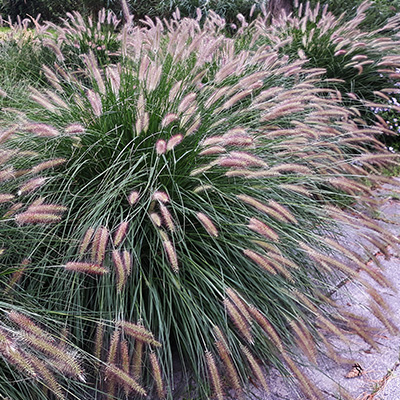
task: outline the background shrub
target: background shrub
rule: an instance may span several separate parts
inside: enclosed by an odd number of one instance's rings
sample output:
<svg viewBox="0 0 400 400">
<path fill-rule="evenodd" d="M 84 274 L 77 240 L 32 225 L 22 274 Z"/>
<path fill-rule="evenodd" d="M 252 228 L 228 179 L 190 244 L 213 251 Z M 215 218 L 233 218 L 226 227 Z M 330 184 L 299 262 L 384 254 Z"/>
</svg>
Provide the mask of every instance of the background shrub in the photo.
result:
<svg viewBox="0 0 400 400">
<path fill-rule="evenodd" d="M 164 18 L 170 18 L 178 7 L 182 17 L 196 17 L 196 8 L 200 8 L 204 13 L 208 10 L 213 10 L 230 22 L 237 22 L 236 16 L 239 12 L 248 18 L 253 4 L 261 4 L 260 0 L 208 1 L 202 0 L 176 0 L 172 1 L 166 0 L 159 1 L 151 0 L 147 1 L 139 0 L 130 0 L 127 3 L 137 21 L 146 16 Z M 29 15 L 35 17 L 41 13 L 41 19 L 46 21 L 59 22 L 60 18 L 64 18 L 66 13 L 75 11 L 80 13 L 85 16 L 96 16 L 102 8 L 110 9 L 120 17 L 122 13 L 120 1 L 114 0 L 104 0 L 98 1 L 90 0 L 78 1 L 72 0 L 62 1 L 55 1 L 41 0 L 33 2 L 26 2 L 18 0 L 2 0 L 0 3 L 0 14 L 6 20 L 8 15 L 16 22 L 17 16 L 25 18 Z"/>
<path fill-rule="evenodd" d="M 58 21 L 59 17 L 64 17 L 66 12 L 69 12 L 76 9 L 80 9 L 85 2 L 70 0 L 61 1 L 57 0 L 53 1 L 44 0 L 30 1 L 29 2 L 21 0 L 0 0 L 0 13 L 6 20 L 9 15 L 12 21 L 16 21 L 18 16 L 22 18 L 27 18 L 29 15 L 35 18 L 39 14 L 41 14 L 42 20 L 49 20 Z"/>
</svg>

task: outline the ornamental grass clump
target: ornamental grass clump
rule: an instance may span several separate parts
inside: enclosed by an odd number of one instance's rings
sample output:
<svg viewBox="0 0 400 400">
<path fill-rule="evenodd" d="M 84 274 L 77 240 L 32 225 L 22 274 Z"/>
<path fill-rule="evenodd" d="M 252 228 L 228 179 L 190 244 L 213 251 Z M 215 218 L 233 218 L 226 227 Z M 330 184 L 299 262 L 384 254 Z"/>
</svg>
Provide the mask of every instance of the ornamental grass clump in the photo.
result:
<svg viewBox="0 0 400 400">
<path fill-rule="evenodd" d="M 367 31 L 360 27 L 366 17 L 366 12 L 371 5 L 371 1 L 365 1 L 360 4 L 354 17 L 348 21 L 344 20 L 344 14 L 340 16 L 333 15 L 328 9 L 328 5 L 311 7 L 309 2 L 303 3 L 296 2 L 294 15 L 283 16 L 270 24 L 267 16 L 258 18 L 254 25 L 252 43 L 255 47 L 269 45 L 283 55 L 287 55 L 290 60 L 306 60 L 309 68 L 323 69 L 324 73 L 320 78 L 322 87 L 328 87 L 338 90 L 337 94 L 348 107 L 353 107 L 361 113 L 362 117 L 368 120 L 374 119 L 370 107 L 382 107 L 382 104 L 398 112 L 399 108 L 395 105 L 387 105 L 392 93 L 398 93 L 399 89 L 394 86 L 399 77 L 398 70 L 400 63 L 400 58 L 398 54 L 399 40 L 400 19 L 398 15 L 391 18 L 379 28 L 373 31 Z M 392 134 L 388 129 L 385 133 Z"/>
<path fill-rule="evenodd" d="M 26 19 L 18 24 L 12 25 L 10 21 L 10 29 L 3 34 L 0 38 L 0 75 L 1 81 L 0 88 L 4 90 L 6 84 L 12 86 L 17 84 L 22 80 L 36 86 L 43 82 L 44 76 L 42 69 L 43 64 L 52 64 L 55 60 L 54 52 L 43 45 L 43 32 L 39 30 L 28 29 L 30 21 Z M 0 94 L 0 102 L 2 96 Z"/>
<path fill-rule="evenodd" d="M 79 351 L 79 364 L 86 383 L 70 375 L 47 389 L 57 397 L 100 398 L 178 398 L 179 381 L 173 371 L 178 361 L 184 382 L 195 380 L 192 396 L 223 398 L 229 387 L 242 397 L 250 377 L 266 388 L 265 370 L 273 365 L 295 380 L 306 398 L 321 400 L 323 395 L 298 364 L 300 350 L 312 365 L 321 351 L 338 360 L 330 339 L 353 333 L 372 343 L 366 321 L 348 312 L 328 296 L 342 276 L 359 281 L 371 291 L 372 311 L 384 325 L 393 327 L 375 288 L 359 276 L 359 270 L 368 274 L 380 285 L 390 287 L 381 270 L 338 242 L 342 226 L 360 229 L 374 245 L 395 247 L 399 240 L 359 211 L 351 214 L 339 208 L 342 203 L 372 204 L 370 184 L 384 181 L 378 170 L 390 163 L 397 163 L 397 155 L 388 152 L 374 137 L 383 127 L 358 127 L 353 120 L 353 112 L 343 107 L 331 90 L 316 87 L 317 71 L 304 68 L 304 60 L 290 62 L 267 47 L 236 52 L 234 41 L 219 34 L 223 21 L 212 13 L 202 27 L 193 19 L 148 22 L 146 29 L 128 23 L 121 29 L 121 62 L 100 67 L 92 51 L 83 57 L 85 67 L 79 76 L 69 69 L 45 67 L 54 91 L 31 91 L 42 112 L 2 129 L 0 136 L 1 284 L 9 306 L 32 299 L 49 324 L 61 325 L 69 330 L 69 340 Z M 56 357 L 58 346 L 33 330 L 24 334 L 46 362 Z M 0 356 L 14 374 L 31 377 L 2 350 Z M 18 380 L 22 394 L 36 380 Z"/>
<path fill-rule="evenodd" d="M 86 54 L 90 51 L 94 54 L 98 62 L 102 65 L 118 61 L 120 46 L 120 42 L 117 37 L 118 29 L 120 21 L 114 13 L 110 10 L 101 9 L 98 13 L 96 22 L 90 17 L 84 17 L 78 12 L 67 13 L 66 19 L 62 19 L 63 24 L 61 26 L 50 22 L 45 23 L 46 29 L 51 28 L 48 32 L 47 39 L 49 46 L 52 46 L 58 56 L 59 61 L 63 61 L 64 64 L 77 70 L 78 66 L 82 66 L 82 56 Z"/>
<path fill-rule="evenodd" d="M 364 30 L 371 30 L 379 29 L 386 21 L 388 19 L 398 13 L 400 9 L 400 2 L 397 0 L 372 0 L 370 6 L 368 7 L 366 19 L 361 24 Z M 362 0 L 356 0 L 350 3 L 350 2 L 343 0 L 332 0 L 328 1 L 322 1 L 323 4 L 329 3 L 329 8 L 335 16 L 341 16 L 343 13 L 346 20 L 353 18 L 356 13 L 358 7 L 362 2 Z M 310 0 L 310 3 L 312 7 L 316 6 L 320 1 Z"/>
</svg>

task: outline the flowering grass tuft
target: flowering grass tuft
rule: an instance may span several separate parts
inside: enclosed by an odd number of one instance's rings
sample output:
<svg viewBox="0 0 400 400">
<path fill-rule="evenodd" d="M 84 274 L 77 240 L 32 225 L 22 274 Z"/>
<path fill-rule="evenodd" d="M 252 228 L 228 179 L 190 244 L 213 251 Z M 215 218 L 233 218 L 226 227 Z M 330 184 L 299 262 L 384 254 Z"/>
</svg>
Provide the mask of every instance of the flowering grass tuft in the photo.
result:
<svg viewBox="0 0 400 400">
<path fill-rule="evenodd" d="M 37 375 L 58 398 L 64 395 L 64 386 L 74 394 L 89 393 L 104 397 L 134 395 L 173 398 L 174 358 L 182 364 L 183 379 L 195 378 L 197 398 L 209 397 L 209 386 L 202 384 L 207 374 L 216 398 L 223 399 L 224 383 L 233 387 L 238 395 L 243 395 L 250 376 L 264 384 L 263 369 L 273 366 L 290 370 L 307 397 L 321 399 L 318 389 L 298 368 L 295 347 L 314 363 L 325 346 L 332 359 L 336 356 L 322 330 L 342 338 L 345 328 L 372 342 L 363 325 L 354 315 L 339 323 L 336 315 L 344 311 L 328 297 L 338 277 L 358 278 L 358 255 L 336 243 L 342 226 L 363 225 L 375 242 L 397 245 L 399 240 L 366 217 L 355 219 L 339 207 L 357 201 L 367 205 L 371 193 L 365 179 L 374 184 L 384 181 L 378 171 L 399 159 L 372 137 L 386 130 L 379 122 L 371 127 L 354 119 L 355 110 L 347 109 L 330 88 L 323 88 L 321 68 L 307 69 L 305 61 L 279 57 L 279 50 L 260 44 L 253 49 L 236 49 L 234 40 L 221 35 L 222 20 L 211 12 L 201 27 L 197 19 L 147 20 L 146 28 L 133 25 L 129 17 L 119 33 L 111 35 L 122 51 L 117 60 L 109 53 L 105 59 L 91 47 L 76 70 L 63 60 L 65 47 L 79 31 L 101 33 L 108 16 L 101 12 L 98 22 L 82 20 L 78 14 L 69 15 L 64 28 L 59 28 L 60 43 L 51 42 L 60 60 L 44 69 L 52 89 L 32 90 L 38 112 L 20 116 L 18 124 L 3 131 L 0 137 L 0 228 L 5 232 L 0 262 L 12 273 L 28 258 L 30 262 L 19 281 L 6 280 L 7 298 L 12 306 L 29 298 L 44 315 L 70 332 L 70 340 L 82 355 L 82 362 L 53 342 L 31 331 L 14 333 L 14 328 L 0 330 L 0 347 L 5 361 L 16 374 Z M 388 328 L 393 329 L 390 319 L 384 316 L 385 304 L 371 291 L 373 314 Z M 388 285 L 374 266 L 362 267 L 380 285 Z M 11 360 L 7 349 L 17 339 L 19 360 Z M 60 380 L 55 363 L 63 361 L 67 383 Z M 86 384 L 79 385 L 84 369 L 89 371 Z M 366 137 L 370 138 L 368 147 L 361 145 Z M 316 320 L 320 330 L 311 327 Z M 25 365 L 21 361 L 29 351 Z"/>
<path fill-rule="evenodd" d="M 318 2 L 311 7 L 309 3 L 296 1 L 294 14 L 274 20 L 270 25 L 267 16 L 258 18 L 253 24 L 254 28 L 251 44 L 256 46 L 269 44 L 281 54 L 286 55 L 292 60 L 299 59 L 306 62 L 307 67 L 321 69 L 321 82 L 317 85 L 332 88 L 331 96 L 336 97 L 355 110 L 363 119 L 369 121 L 374 120 L 374 110 L 379 110 L 383 108 L 391 112 L 399 112 L 398 108 L 390 99 L 397 91 L 395 84 L 398 70 L 400 66 L 397 51 L 399 44 L 397 32 L 400 28 L 398 16 L 394 16 L 372 31 L 365 30 L 364 23 L 368 16 L 366 11 L 373 6 L 373 2 L 366 0 L 354 7 L 354 14 L 350 20 L 333 14 L 327 4 L 323 5 Z M 392 134 L 389 130 L 384 132 L 388 135 Z"/>
</svg>

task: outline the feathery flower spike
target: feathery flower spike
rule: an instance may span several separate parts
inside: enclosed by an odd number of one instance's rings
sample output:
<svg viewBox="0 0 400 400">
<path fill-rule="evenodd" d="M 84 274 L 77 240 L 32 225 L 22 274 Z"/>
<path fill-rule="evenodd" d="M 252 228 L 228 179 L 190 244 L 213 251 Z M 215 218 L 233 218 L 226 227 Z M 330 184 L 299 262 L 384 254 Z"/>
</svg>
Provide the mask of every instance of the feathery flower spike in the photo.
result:
<svg viewBox="0 0 400 400">
<path fill-rule="evenodd" d="M 215 361 L 214 357 L 210 351 L 206 351 L 205 353 L 207 365 L 208 366 L 209 374 L 216 397 L 219 400 L 223 400 L 224 396 L 223 394 L 221 382 L 217 367 Z"/>
<path fill-rule="evenodd" d="M 78 272 L 88 274 L 99 275 L 103 275 L 110 272 L 109 271 L 109 270 L 97 264 L 90 263 L 84 262 L 69 262 L 65 264 L 65 269 L 69 271 Z"/>
<path fill-rule="evenodd" d="M 117 322 L 117 325 L 120 326 L 125 334 L 131 336 L 136 339 L 144 343 L 152 345 L 156 347 L 161 347 L 161 343 L 154 339 L 154 335 L 140 324 L 136 324 L 126 321 L 121 320 Z"/>
<path fill-rule="evenodd" d="M 145 390 L 142 386 L 141 387 L 137 381 L 124 371 L 116 366 L 112 364 L 107 364 L 106 367 L 106 373 L 107 375 L 111 375 L 122 385 L 126 388 L 126 387 L 142 396 L 148 396 Z"/>
<path fill-rule="evenodd" d="M 34 178 L 28 181 L 21 186 L 18 192 L 18 196 L 19 194 L 20 196 L 26 193 L 29 193 L 39 188 L 43 185 L 45 184 L 46 180 L 45 178 L 41 177 L 37 178 Z"/>
<path fill-rule="evenodd" d="M 260 366 L 251 352 L 248 348 L 242 345 L 240 345 L 240 347 L 243 353 L 246 357 L 251 368 L 254 374 L 258 381 L 266 392 L 269 393 L 269 387 L 266 380 L 264 375 Z"/>
<path fill-rule="evenodd" d="M 178 273 L 179 271 L 178 261 L 176 251 L 171 241 L 169 240 L 164 240 L 163 243 L 164 249 L 172 268 L 175 273 Z"/>
<path fill-rule="evenodd" d="M 137 191 L 133 191 L 129 194 L 128 199 L 128 201 L 130 205 L 135 205 L 139 198 L 139 192 Z"/>
<path fill-rule="evenodd" d="M 156 150 L 156 153 L 159 155 L 165 154 L 165 153 L 167 150 L 167 144 L 165 140 L 163 139 L 158 139 L 155 146 Z"/>
<path fill-rule="evenodd" d="M 35 213 L 23 212 L 25 213 L 18 214 L 15 216 L 15 220 L 19 225 L 28 224 L 43 224 L 54 223 L 59 222 L 62 218 L 59 214 L 55 214 Z"/>
<path fill-rule="evenodd" d="M 169 151 L 173 149 L 179 144 L 181 143 L 184 137 L 182 134 L 176 134 L 169 139 L 166 145 L 166 151 Z"/>
<path fill-rule="evenodd" d="M 207 231 L 209 235 L 214 237 L 218 237 L 218 231 L 217 229 L 209 217 L 208 217 L 203 213 L 200 212 L 196 214 L 196 215 L 198 219 L 201 223 L 206 231 Z"/>
<path fill-rule="evenodd" d="M 123 264 L 125 271 L 126 277 L 129 277 L 131 273 L 132 267 L 132 258 L 130 252 L 126 250 L 125 249 L 122 253 Z"/>
<path fill-rule="evenodd" d="M 160 366 L 156 355 L 154 352 L 150 352 L 150 361 L 152 368 L 154 380 L 155 379 L 158 398 L 163 399 L 165 398 L 165 390 L 164 385 L 162 379 Z"/>
<path fill-rule="evenodd" d="M 117 362 L 117 357 L 120 340 L 120 330 L 116 329 L 113 333 L 111 338 L 108 352 L 107 363 L 112 364 L 116 364 Z"/>
<path fill-rule="evenodd" d="M 126 221 L 123 221 L 118 227 L 116 233 L 115 231 L 114 240 L 114 246 L 119 246 L 123 240 L 127 232 L 129 225 L 130 224 Z"/>
<path fill-rule="evenodd" d="M 126 271 L 123 260 L 121 256 L 121 253 L 117 250 L 113 250 L 112 255 L 112 257 L 115 269 L 117 280 L 117 290 L 119 294 L 122 290 L 126 282 L 127 274 L 126 276 Z"/>
<path fill-rule="evenodd" d="M 79 256 L 81 259 L 88 248 L 89 245 L 95 231 L 94 228 L 90 227 L 91 228 L 88 228 L 81 242 L 81 244 L 79 250 Z"/>
<path fill-rule="evenodd" d="M 228 314 L 236 327 L 240 331 L 243 336 L 250 344 L 254 343 L 249 324 L 246 319 L 229 299 L 225 298 L 223 302 Z"/>
</svg>

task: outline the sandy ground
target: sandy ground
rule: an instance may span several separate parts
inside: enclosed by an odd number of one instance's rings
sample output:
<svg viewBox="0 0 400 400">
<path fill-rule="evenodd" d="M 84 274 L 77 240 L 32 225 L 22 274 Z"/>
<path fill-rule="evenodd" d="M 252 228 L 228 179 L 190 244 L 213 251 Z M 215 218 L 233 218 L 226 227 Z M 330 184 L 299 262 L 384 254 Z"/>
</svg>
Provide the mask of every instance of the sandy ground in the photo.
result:
<svg viewBox="0 0 400 400">
<path fill-rule="evenodd" d="M 327 358 L 320 359 L 318 367 L 305 367 L 308 376 L 315 382 L 325 395 L 327 400 L 346 400 L 339 394 L 342 386 L 355 400 L 400 400 L 400 335 L 391 335 L 388 331 L 367 309 L 367 296 L 363 288 L 353 282 L 349 282 L 338 290 L 335 296 L 348 310 L 368 318 L 372 326 L 377 328 L 375 338 L 377 345 L 376 350 L 362 340 L 350 335 L 348 343 L 338 340 L 334 341 L 342 356 L 353 360 L 362 367 L 363 373 L 358 377 L 351 379 L 345 377 L 352 368 L 352 365 L 335 363 Z M 358 241 L 369 247 L 374 253 L 381 264 L 385 275 L 397 290 L 397 293 L 388 288 L 384 288 L 374 283 L 375 287 L 391 307 L 391 320 L 400 328 L 400 254 L 395 254 L 389 247 L 389 253 L 391 257 L 387 259 L 359 237 L 359 232 L 347 232 L 347 236 L 342 242 L 352 249 Z M 385 185 L 376 192 L 377 198 L 381 200 L 378 211 L 373 214 L 374 218 L 384 227 L 400 238 L 400 186 Z M 271 393 L 266 393 L 255 388 L 251 388 L 251 394 L 247 395 L 246 400 L 307 400 L 304 395 L 298 394 L 296 390 L 288 385 L 277 371 L 270 371 L 268 378 Z M 363 278 L 372 283 L 366 274 Z"/>
</svg>

